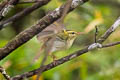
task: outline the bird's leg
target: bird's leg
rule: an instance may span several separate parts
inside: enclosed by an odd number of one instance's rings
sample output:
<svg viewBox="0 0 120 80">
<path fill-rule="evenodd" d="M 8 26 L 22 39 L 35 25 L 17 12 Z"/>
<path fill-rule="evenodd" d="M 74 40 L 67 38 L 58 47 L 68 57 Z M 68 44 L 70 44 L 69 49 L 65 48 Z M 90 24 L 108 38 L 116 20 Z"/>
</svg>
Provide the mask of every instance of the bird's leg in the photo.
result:
<svg viewBox="0 0 120 80">
<path fill-rule="evenodd" d="M 57 57 L 53 54 L 48 54 L 52 57 L 54 65 L 58 64 L 56 63 Z"/>
<path fill-rule="evenodd" d="M 53 61 L 56 61 L 57 59 L 58 58 L 54 55 L 52 55 Z"/>
<path fill-rule="evenodd" d="M 57 62 L 57 57 L 56 56 L 52 54 L 53 62 L 55 66 L 57 64 L 56 60 Z"/>
</svg>

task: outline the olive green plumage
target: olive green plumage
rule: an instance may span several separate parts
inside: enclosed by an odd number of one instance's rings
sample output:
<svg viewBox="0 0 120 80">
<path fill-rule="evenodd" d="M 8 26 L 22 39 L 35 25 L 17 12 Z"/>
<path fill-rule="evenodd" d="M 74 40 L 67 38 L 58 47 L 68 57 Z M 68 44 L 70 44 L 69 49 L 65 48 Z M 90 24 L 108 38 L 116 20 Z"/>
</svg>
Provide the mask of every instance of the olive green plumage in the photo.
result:
<svg viewBox="0 0 120 80">
<path fill-rule="evenodd" d="M 64 26 L 65 25 L 60 25 L 56 26 L 56 24 L 53 24 L 51 25 L 37 35 L 37 38 L 38 40 L 43 42 L 43 44 L 40 50 L 40 51 L 44 50 L 45 53 L 47 53 L 53 57 L 54 55 L 51 53 L 58 51 L 68 49 L 72 46 L 73 43 L 76 38 L 80 33 L 81 32 L 77 32 L 72 30 L 66 30 Z"/>
</svg>

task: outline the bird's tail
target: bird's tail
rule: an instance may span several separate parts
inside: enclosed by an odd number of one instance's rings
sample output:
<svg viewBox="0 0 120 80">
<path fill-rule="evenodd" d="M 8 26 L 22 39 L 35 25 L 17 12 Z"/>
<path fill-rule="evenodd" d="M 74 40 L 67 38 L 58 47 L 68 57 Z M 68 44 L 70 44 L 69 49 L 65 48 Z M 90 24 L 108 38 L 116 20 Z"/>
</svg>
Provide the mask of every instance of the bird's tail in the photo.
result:
<svg viewBox="0 0 120 80">
<path fill-rule="evenodd" d="M 39 58 L 44 49 L 45 45 L 44 47 L 44 43 L 42 46 L 36 54 L 33 60 L 33 63 L 36 62 Z"/>
</svg>

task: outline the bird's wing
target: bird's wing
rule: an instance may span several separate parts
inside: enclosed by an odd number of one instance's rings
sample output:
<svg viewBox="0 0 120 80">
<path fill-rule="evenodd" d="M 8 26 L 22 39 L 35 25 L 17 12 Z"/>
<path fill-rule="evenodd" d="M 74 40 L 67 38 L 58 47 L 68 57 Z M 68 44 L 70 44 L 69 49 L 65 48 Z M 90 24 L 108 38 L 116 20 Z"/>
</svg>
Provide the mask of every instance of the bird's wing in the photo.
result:
<svg viewBox="0 0 120 80">
<path fill-rule="evenodd" d="M 40 40 L 44 40 L 45 38 L 53 36 L 58 33 L 64 29 L 65 29 L 64 25 L 60 25 L 55 22 L 55 23 L 52 24 L 46 28 L 41 32 L 37 35 L 37 39 Z"/>
<path fill-rule="evenodd" d="M 54 32 L 52 31 L 45 31 L 43 32 L 42 32 L 37 35 L 37 39 L 40 41 L 50 37 L 54 35 Z"/>
</svg>

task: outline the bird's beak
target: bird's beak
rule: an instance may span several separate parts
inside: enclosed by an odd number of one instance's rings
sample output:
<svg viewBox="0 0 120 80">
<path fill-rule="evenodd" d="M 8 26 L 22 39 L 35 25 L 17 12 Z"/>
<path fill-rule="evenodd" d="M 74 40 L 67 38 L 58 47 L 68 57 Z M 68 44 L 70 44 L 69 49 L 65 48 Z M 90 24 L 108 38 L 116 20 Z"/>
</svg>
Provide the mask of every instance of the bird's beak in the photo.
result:
<svg viewBox="0 0 120 80">
<path fill-rule="evenodd" d="M 77 35 L 86 34 L 83 32 L 77 32 Z"/>
</svg>

